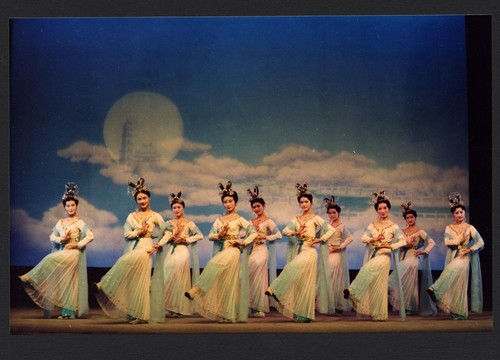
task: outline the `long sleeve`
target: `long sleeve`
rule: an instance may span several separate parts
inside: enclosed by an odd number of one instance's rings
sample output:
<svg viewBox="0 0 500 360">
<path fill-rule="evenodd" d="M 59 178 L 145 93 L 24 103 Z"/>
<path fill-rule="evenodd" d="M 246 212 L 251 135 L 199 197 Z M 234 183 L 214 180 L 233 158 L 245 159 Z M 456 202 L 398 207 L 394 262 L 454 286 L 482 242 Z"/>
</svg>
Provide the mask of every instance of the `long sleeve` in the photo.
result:
<svg viewBox="0 0 500 360">
<path fill-rule="evenodd" d="M 86 247 L 86 245 L 94 240 L 94 236 L 92 231 L 90 230 L 86 224 L 83 224 L 85 225 L 81 228 L 79 229 L 83 232 L 85 229 L 85 237 L 78 242 L 78 248 L 81 249 L 85 247 Z"/>
<path fill-rule="evenodd" d="M 318 225 L 322 228 L 322 235 L 319 239 L 323 242 L 325 242 L 334 234 L 336 230 L 327 222 L 323 219 L 321 217 L 317 216 Z"/>
<path fill-rule="evenodd" d="M 475 227 L 471 226 L 470 235 L 473 240 L 474 240 L 474 244 L 469 248 L 474 252 L 480 250 L 484 247 L 484 241 L 479 233 Z"/>
<path fill-rule="evenodd" d="M 212 227 L 209 233 L 208 238 L 211 241 L 215 241 L 220 240 L 219 237 L 219 236 L 221 225 L 222 224 L 220 220 L 218 219 L 217 219 L 212 226 Z"/>
<path fill-rule="evenodd" d="M 345 226 L 342 226 L 342 236 L 341 243 L 339 247 L 342 249 L 345 249 L 353 240 L 353 238 L 351 234 L 348 229 L 345 228 Z"/>
<path fill-rule="evenodd" d="M 407 242 L 403 233 L 400 228 L 396 225 L 394 224 L 395 229 L 394 234 L 394 239 L 396 239 L 396 242 L 391 243 L 390 247 L 391 247 L 392 250 L 394 250 L 398 249 L 407 245 Z"/>
<path fill-rule="evenodd" d="M 248 221 L 241 217 L 240 220 L 240 227 L 244 229 L 246 231 L 245 238 L 243 241 L 243 245 L 247 245 L 253 242 L 257 236 L 258 235 L 255 229 Z"/>
<path fill-rule="evenodd" d="M 286 226 L 283 230 L 283 235 L 286 236 L 291 236 L 292 233 L 296 231 L 296 227 L 293 221 L 286 225 Z"/>
<path fill-rule="evenodd" d="M 203 239 L 203 235 L 197 226 L 192 222 L 191 221 L 188 225 L 189 229 L 189 235 L 186 240 L 187 243 L 193 243 L 202 239 Z"/>
<path fill-rule="evenodd" d="M 271 220 L 269 220 L 269 229 L 267 237 L 266 235 L 266 240 L 269 241 L 274 241 L 282 238 L 282 235 L 275 223 Z"/>
<path fill-rule="evenodd" d="M 361 239 L 363 243 L 368 244 L 369 244 L 373 237 L 373 235 L 368 226 L 363 233 L 362 237 Z"/>
<path fill-rule="evenodd" d="M 158 242 L 158 245 L 164 247 L 172 237 L 173 235 L 173 227 L 171 223 L 170 222 L 166 222 L 162 227 L 160 233 L 162 233 L 163 234 L 161 238 Z"/>
<path fill-rule="evenodd" d="M 138 238 L 138 233 L 139 227 L 134 228 L 134 223 L 136 223 L 133 217 L 130 213 L 124 225 L 124 236 L 126 240 L 134 240 Z"/>
<path fill-rule="evenodd" d="M 420 235 L 423 240 L 427 242 L 427 244 L 424 249 L 421 250 L 428 254 L 429 254 L 432 249 L 433 249 L 435 245 L 435 241 L 431 238 L 429 236 L 425 231 L 421 230 Z"/>
<path fill-rule="evenodd" d="M 445 245 L 448 246 L 455 246 L 459 245 L 460 241 L 460 238 L 458 237 L 455 238 L 452 234 L 449 226 L 447 226 L 445 230 L 444 239 Z"/>
<path fill-rule="evenodd" d="M 50 235 L 50 241 L 55 244 L 57 245 L 61 244 L 61 240 L 62 238 L 59 230 L 58 229 L 58 225 L 60 224 L 60 220 L 59 220 L 52 230 L 51 234 Z"/>
</svg>

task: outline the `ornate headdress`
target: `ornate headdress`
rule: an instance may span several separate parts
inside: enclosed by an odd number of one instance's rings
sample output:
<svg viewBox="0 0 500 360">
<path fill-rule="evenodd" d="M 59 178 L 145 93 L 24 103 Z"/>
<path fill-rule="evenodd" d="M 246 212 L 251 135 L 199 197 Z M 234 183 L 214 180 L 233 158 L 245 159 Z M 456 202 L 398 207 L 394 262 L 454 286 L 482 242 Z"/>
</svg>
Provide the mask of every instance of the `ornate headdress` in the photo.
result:
<svg viewBox="0 0 500 360">
<path fill-rule="evenodd" d="M 299 197 L 305 195 L 312 195 L 312 193 L 308 190 L 308 186 L 307 183 L 303 183 L 302 185 L 299 183 L 296 184 L 297 193 L 297 197 Z"/>
<path fill-rule="evenodd" d="M 452 192 L 448 197 L 449 203 L 451 208 L 458 205 L 464 206 L 464 203 L 462 199 L 461 194 L 457 192 Z"/>
<path fill-rule="evenodd" d="M 219 187 L 221 191 L 219 193 L 222 197 L 229 196 L 234 196 L 235 192 L 234 191 L 231 187 L 232 187 L 232 182 L 230 181 L 228 181 L 226 187 L 223 186 L 222 183 L 219 183 L 218 186 Z"/>
<path fill-rule="evenodd" d="M 145 191 L 149 191 L 149 189 L 148 187 L 144 185 L 144 178 L 139 178 L 136 184 L 130 181 L 128 183 L 129 186 L 133 188 L 132 193 L 133 196 L 135 197 L 135 196 L 138 192 Z"/>
<path fill-rule="evenodd" d="M 247 189 L 247 191 L 250 197 L 249 198 L 249 202 L 251 202 L 256 199 L 262 199 L 262 198 L 259 194 L 259 190 L 258 186 L 255 186 L 253 191 L 253 193 L 251 189 Z"/>
<path fill-rule="evenodd" d="M 169 201 L 171 206 L 175 203 L 181 204 L 183 202 L 182 193 L 180 192 L 176 193 L 178 194 L 172 193 L 170 193 L 170 199 Z"/>
<path fill-rule="evenodd" d="M 373 198 L 372 199 L 372 203 L 375 204 L 379 202 L 384 201 L 384 200 L 389 201 L 389 197 L 386 195 L 385 190 L 383 190 L 379 193 L 375 193 L 377 192 L 372 193 Z"/>
<path fill-rule="evenodd" d="M 72 182 L 68 182 L 65 187 L 66 189 L 65 193 L 63 194 L 62 199 L 63 201 L 74 200 L 78 200 L 77 194 L 78 192 L 78 186 L 76 183 Z"/>
<path fill-rule="evenodd" d="M 335 198 L 332 194 L 330 198 L 324 198 L 325 204 L 326 209 L 330 209 L 329 208 L 337 205 L 335 201 Z"/>
<path fill-rule="evenodd" d="M 414 211 L 413 205 L 411 201 L 409 201 L 406 203 L 401 204 L 400 208 L 402 215 L 404 215 L 409 212 L 412 211 Z"/>
</svg>

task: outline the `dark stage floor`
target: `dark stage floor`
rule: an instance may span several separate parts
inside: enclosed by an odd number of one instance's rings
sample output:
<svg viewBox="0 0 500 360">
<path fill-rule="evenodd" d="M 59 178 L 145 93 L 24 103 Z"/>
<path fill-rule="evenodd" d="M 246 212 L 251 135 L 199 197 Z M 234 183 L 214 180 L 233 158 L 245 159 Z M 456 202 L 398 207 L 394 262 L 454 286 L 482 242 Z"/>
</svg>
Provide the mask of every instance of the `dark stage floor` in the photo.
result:
<svg viewBox="0 0 500 360">
<path fill-rule="evenodd" d="M 55 318 L 47 319 L 43 318 L 41 308 L 12 308 L 10 312 L 10 334 L 72 333 L 81 334 L 94 334 L 173 333 L 311 333 L 362 333 L 385 332 L 477 332 L 493 330 L 493 317 L 491 312 L 480 314 L 470 314 L 469 320 L 461 321 L 451 320 L 445 313 L 434 317 L 408 316 L 403 322 L 397 313 L 390 314 L 388 321 L 380 322 L 374 322 L 369 319 L 359 317 L 354 313 L 338 316 L 317 315 L 312 323 L 296 323 L 275 311 L 268 314 L 266 318 L 249 318 L 248 323 L 222 324 L 197 316 L 181 318 L 167 318 L 163 324 L 138 324 L 134 325 L 108 318 L 100 309 L 92 308 L 89 317 L 85 319 L 64 320 Z"/>
</svg>

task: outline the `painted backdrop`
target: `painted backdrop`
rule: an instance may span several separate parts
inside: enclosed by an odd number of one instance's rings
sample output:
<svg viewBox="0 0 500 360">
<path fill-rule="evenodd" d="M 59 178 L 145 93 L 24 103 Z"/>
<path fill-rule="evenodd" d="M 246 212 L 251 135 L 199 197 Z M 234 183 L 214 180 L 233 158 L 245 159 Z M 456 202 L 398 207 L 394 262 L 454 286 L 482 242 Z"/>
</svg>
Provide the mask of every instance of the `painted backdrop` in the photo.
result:
<svg viewBox="0 0 500 360">
<path fill-rule="evenodd" d="M 79 184 L 81 201 L 78 211 L 95 233 L 95 241 L 88 246 L 88 266 L 110 267 L 124 250 L 123 227 L 127 214 L 135 209 L 133 197 L 128 193 L 126 183 L 144 177 L 152 192 L 152 207 L 166 219 L 172 216 L 168 201 L 168 193 L 183 191 L 187 217 L 196 222 L 206 237 L 212 224 L 222 211 L 217 184 L 231 180 L 240 196 L 238 211 L 247 218 L 252 217 L 245 190 L 258 185 L 267 203 L 266 213 L 282 228 L 300 211 L 295 196 L 295 183 L 307 182 L 315 197 L 314 210 L 326 218 L 322 198 L 334 195 L 342 209 L 342 219 L 356 239 L 349 249 L 351 268 L 360 268 L 362 260 L 361 232 L 377 216 L 371 203 L 371 192 L 385 190 L 393 203 L 392 217 L 401 227 L 405 225 L 398 208 L 403 201 L 413 201 L 419 214 L 418 222 L 439 244 L 431 257 L 434 269 L 442 269 L 444 260 L 443 230 L 451 220 L 447 199 L 449 192 L 460 191 L 468 203 L 468 157 L 465 16 L 365 16 L 300 17 L 105 18 L 13 19 L 11 25 L 10 161 L 10 233 L 11 265 L 34 265 L 50 251 L 49 233 L 59 217 L 64 215 L 61 199 L 67 180 Z M 211 243 L 206 239 L 200 242 L 202 267 L 212 254 Z M 278 247 L 278 266 L 284 266 L 286 238 Z"/>
</svg>

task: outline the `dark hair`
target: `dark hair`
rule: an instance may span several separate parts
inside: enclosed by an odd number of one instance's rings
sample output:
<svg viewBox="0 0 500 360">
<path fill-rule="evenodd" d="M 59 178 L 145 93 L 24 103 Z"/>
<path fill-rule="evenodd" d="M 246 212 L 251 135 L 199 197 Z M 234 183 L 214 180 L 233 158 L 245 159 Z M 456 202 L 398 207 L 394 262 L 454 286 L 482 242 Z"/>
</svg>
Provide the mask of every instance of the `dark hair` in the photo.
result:
<svg viewBox="0 0 500 360">
<path fill-rule="evenodd" d="M 341 213 L 341 209 L 339 205 L 335 204 L 336 205 L 329 205 L 327 208 L 327 214 L 330 209 L 335 209 L 339 214 Z"/>
<path fill-rule="evenodd" d="M 391 204 L 389 200 L 380 200 L 378 201 L 374 204 L 374 206 L 375 210 L 379 210 L 378 209 L 379 204 L 384 203 L 386 204 L 389 209 L 391 209 Z"/>
<path fill-rule="evenodd" d="M 409 210 L 405 212 L 404 211 L 403 218 L 406 219 L 406 217 L 408 214 L 412 214 L 416 219 L 417 217 L 417 212 L 414 210 Z"/>
<path fill-rule="evenodd" d="M 264 206 L 265 206 L 265 200 L 262 198 L 258 197 L 256 198 L 252 198 L 254 199 L 250 200 L 250 205 L 253 206 L 253 204 L 257 202 Z"/>
<path fill-rule="evenodd" d="M 62 200 L 62 203 L 64 207 L 68 201 L 74 201 L 77 206 L 78 206 L 79 202 L 80 201 L 76 198 L 71 197 L 67 197 L 67 198 Z"/>
<path fill-rule="evenodd" d="M 309 199 L 312 204 L 313 200 L 313 195 L 311 194 L 302 194 L 297 197 L 298 202 L 300 203 L 300 199 L 305 197 L 305 198 Z"/>
<path fill-rule="evenodd" d="M 137 196 L 141 193 L 146 194 L 150 199 L 151 195 L 149 190 L 140 189 L 142 190 L 138 190 L 134 195 L 134 198 L 137 202 Z"/>
<path fill-rule="evenodd" d="M 455 205 L 450 208 L 450 212 L 453 214 L 457 208 L 461 208 L 465 211 L 466 210 L 465 206 L 461 204 L 456 204 L 458 205 Z"/>
<path fill-rule="evenodd" d="M 232 193 L 231 194 L 227 193 L 222 195 L 221 198 L 221 202 L 223 202 L 224 198 L 227 197 L 232 197 L 234 200 L 236 204 L 238 201 L 238 195 L 236 191 L 232 191 Z"/>
<path fill-rule="evenodd" d="M 182 201 L 176 200 L 174 200 L 170 205 L 172 209 L 174 204 L 180 204 L 184 209 L 185 207 L 185 203 L 182 199 Z"/>
</svg>

